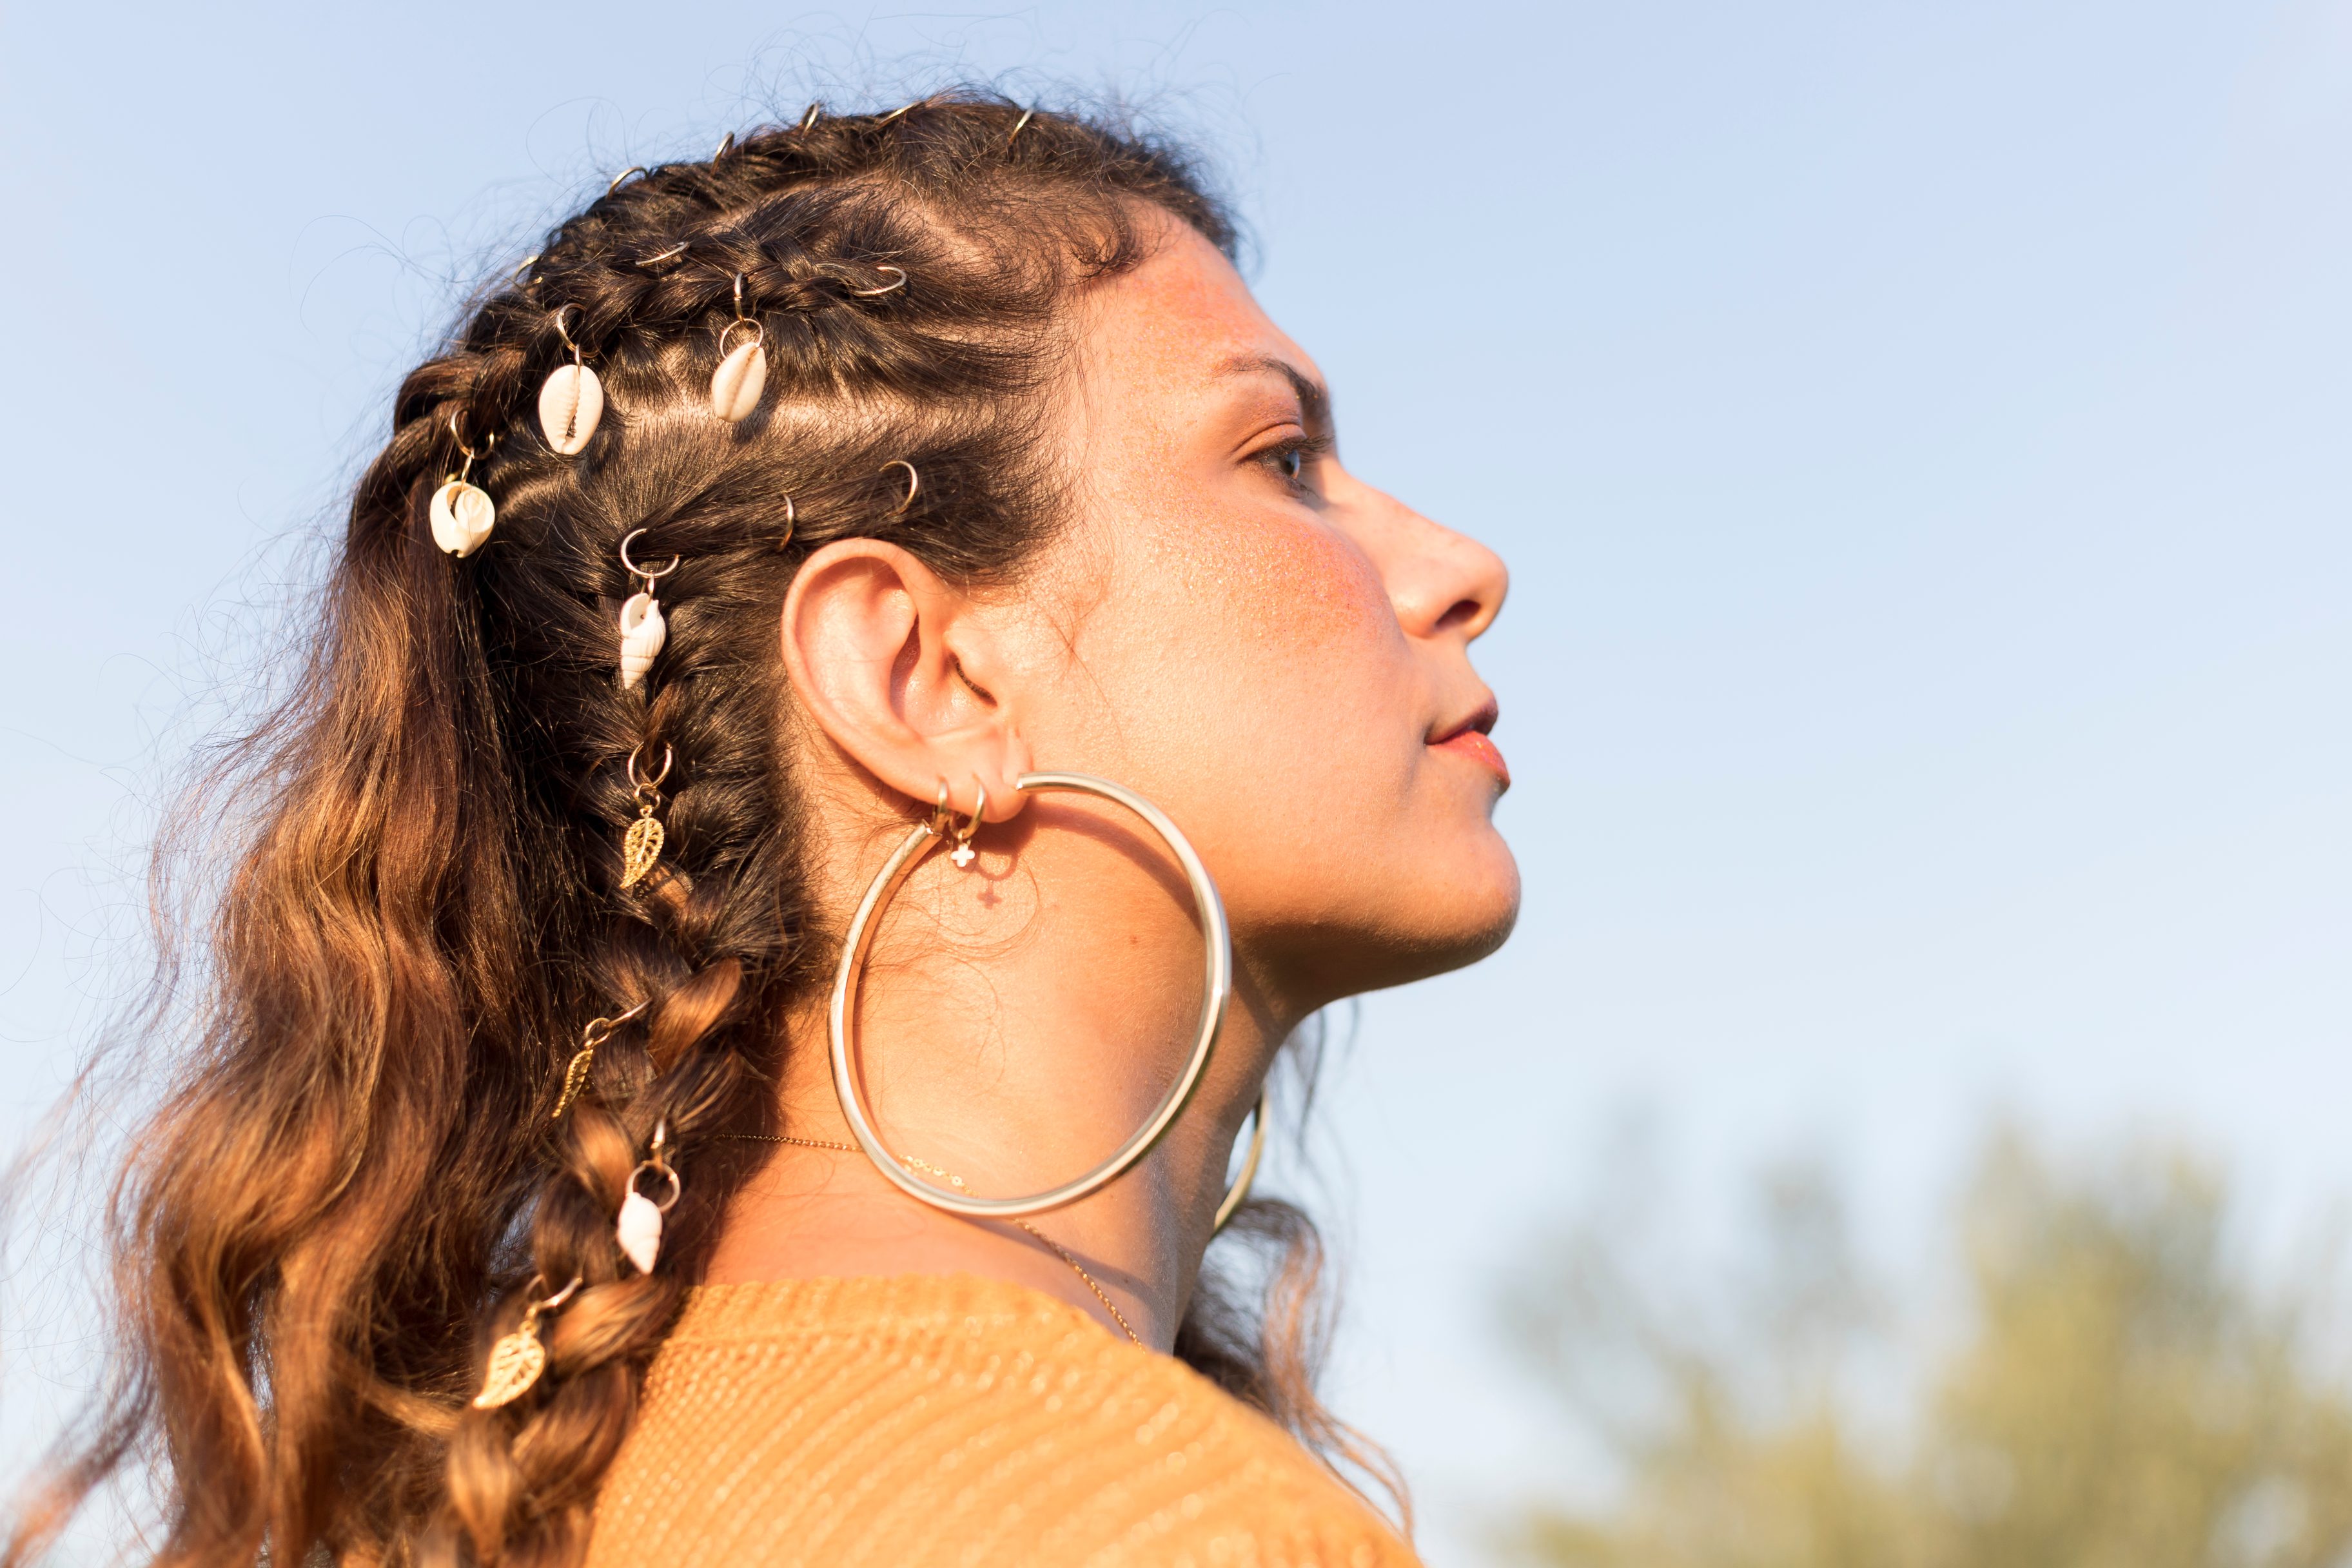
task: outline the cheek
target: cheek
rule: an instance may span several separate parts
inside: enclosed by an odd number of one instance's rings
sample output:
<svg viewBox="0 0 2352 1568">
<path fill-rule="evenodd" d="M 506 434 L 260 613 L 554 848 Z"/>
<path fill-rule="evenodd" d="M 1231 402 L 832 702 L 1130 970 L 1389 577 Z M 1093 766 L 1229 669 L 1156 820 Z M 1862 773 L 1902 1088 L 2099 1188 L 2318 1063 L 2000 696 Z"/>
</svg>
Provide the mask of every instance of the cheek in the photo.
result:
<svg viewBox="0 0 2352 1568">
<path fill-rule="evenodd" d="M 1245 527 L 1192 530 L 1132 552 L 1128 603 L 1149 611 L 1120 640 L 1135 657 L 1127 668 L 1116 749 L 1167 795 L 1164 804 L 1226 865 L 1286 864 L 1298 871 L 1335 800 L 1391 801 L 1408 789 L 1421 747 L 1412 656 L 1374 567 L 1349 541 L 1314 524 L 1254 520 Z"/>
<path fill-rule="evenodd" d="M 1191 569 L 1180 575 L 1188 587 L 1181 613 L 1195 637 L 1203 671 L 1226 700 L 1228 721 L 1252 728 L 1276 722 L 1314 731 L 1370 727 L 1379 734 L 1394 729 L 1380 710 L 1395 707 L 1409 695 L 1396 678 L 1408 651 L 1376 569 L 1349 540 L 1307 523 L 1260 524 L 1198 533 L 1190 543 Z"/>
<path fill-rule="evenodd" d="M 1274 656 L 1299 668 L 1341 666 L 1369 658 L 1382 661 L 1402 647 L 1402 634 L 1377 573 L 1363 554 L 1343 537 L 1310 523 L 1286 523 L 1201 531 L 1189 542 L 1190 569 L 1181 575 L 1192 585 L 1192 613 L 1257 658 Z"/>
</svg>

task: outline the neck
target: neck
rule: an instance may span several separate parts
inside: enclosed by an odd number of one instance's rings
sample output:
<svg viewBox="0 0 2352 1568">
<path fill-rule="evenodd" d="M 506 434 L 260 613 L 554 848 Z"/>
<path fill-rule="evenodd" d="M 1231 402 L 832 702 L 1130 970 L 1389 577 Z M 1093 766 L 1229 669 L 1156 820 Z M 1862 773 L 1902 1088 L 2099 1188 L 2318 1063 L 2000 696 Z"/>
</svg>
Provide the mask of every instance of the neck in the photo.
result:
<svg viewBox="0 0 2352 1568">
<path fill-rule="evenodd" d="M 909 879 L 875 944 L 857 1012 L 856 1054 L 870 1117 L 886 1145 L 924 1180 L 985 1197 L 1046 1190 L 1095 1166 L 1140 1126 L 1180 1072 L 1195 1036 L 1200 1001 L 1201 942 L 1181 884 L 1138 873 L 1136 846 L 1093 837 L 1033 833 L 965 872 L 936 854 Z M 1140 1161 L 1085 1199 L 1017 1221 L 974 1221 L 930 1206 L 893 1186 L 856 1147 L 834 1092 L 821 997 L 790 1023 L 780 1107 L 783 1143 L 734 1197 L 703 1278 L 713 1283 L 803 1277 L 968 1273 L 1003 1279 L 1062 1299 L 1156 1350 L 1171 1348 L 1211 1236 L 1234 1143 L 1275 1051 L 1296 1022 L 1242 969 L 1207 1068 L 1173 1123 Z"/>
</svg>

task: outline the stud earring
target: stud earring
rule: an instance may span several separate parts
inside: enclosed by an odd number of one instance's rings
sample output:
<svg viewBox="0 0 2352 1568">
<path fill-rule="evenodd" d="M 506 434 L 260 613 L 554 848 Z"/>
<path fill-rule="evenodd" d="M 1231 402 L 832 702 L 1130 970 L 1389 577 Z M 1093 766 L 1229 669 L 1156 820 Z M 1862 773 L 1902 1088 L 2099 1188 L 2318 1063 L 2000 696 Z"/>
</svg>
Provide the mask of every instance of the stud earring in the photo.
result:
<svg viewBox="0 0 2352 1568">
<path fill-rule="evenodd" d="M 719 330 L 719 342 L 722 358 L 710 382 L 710 405 L 717 417 L 730 424 L 740 422 L 757 409 L 763 390 L 767 374 L 763 324 L 744 312 L 745 275 L 738 272 L 733 279 L 735 318 Z M 752 336 L 730 351 L 728 345 L 739 327 L 751 329 Z"/>
<path fill-rule="evenodd" d="M 433 496 L 428 510 L 431 528 L 436 545 L 460 559 L 473 552 L 488 537 L 495 524 L 496 508 L 486 491 L 469 481 L 471 463 L 495 447 L 496 435 L 489 436 L 481 453 L 466 445 L 458 427 L 457 413 L 452 412 L 447 424 L 464 460 L 459 475 L 447 476 Z"/>
<path fill-rule="evenodd" d="M 658 1259 L 667 1214 L 682 1197 L 682 1184 L 677 1172 L 665 1161 L 666 1121 L 656 1124 L 647 1159 L 634 1169 L 627 1179 L 625 1194 L 615 1222 L 616 1244 L 642 1273 L 651 1274 Z M 667 1180 L 667 1196 L 658 1200 L 646 1197 L 638 1188 L 639 1179 L 649 1172 Z"/>
<path fill-rule="evenodd" d="M 661 800 L 657 786 L 668 776 L 675 755 L 670 747 L 666 744 L 662 772 L 647 781 L 639 781 L 635 765 L 635 750 L 627 760 L 626 773 L 639 809 L 639 818 L 629 826 L 624 840 L 624 868 L 620 885 L 625 890 L 643 879 L 655 868 L 666 842 L 666 830 L 656 815 Z"/>
<path fill-rule="evenodd" d="M 629 555 L 629 543 L 647 531 L 641 527 L 623 537 L 619 551 L 621 563 L 632 577 L 643 580 L 644 586 L 625 601 L 619 616 L 621 679 L 625 689 L 635 689 L 666 645 L 667 628 L 656 594 L 657 579 L 676 570 L 683 557 L 675 554 L 670 564 L 654 571 L 636 567 Z"/>
<path fill-rule="evenodd" d="M 543 384 L 537 405 L 541 429 L 549 447 L 560 455 L 573 456 L 583 450 L 599 425 L 604 405 L 604 393 L 598 374 L 584 364 L 582 350 L 565 330 L 565 315 L 576 308 L 568 304 L 558 308 L 553 316 L 553 328 L 572 356 L 571 364 L 557 366 Z"/>
</svg>

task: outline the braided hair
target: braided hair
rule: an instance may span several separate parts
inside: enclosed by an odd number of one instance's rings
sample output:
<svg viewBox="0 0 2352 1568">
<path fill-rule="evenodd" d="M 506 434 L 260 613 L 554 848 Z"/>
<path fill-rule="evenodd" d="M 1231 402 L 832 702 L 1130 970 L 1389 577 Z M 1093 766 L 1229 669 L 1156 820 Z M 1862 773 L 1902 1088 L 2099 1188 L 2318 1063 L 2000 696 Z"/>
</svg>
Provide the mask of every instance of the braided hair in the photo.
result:
<svg viewBox="0 0 2352 1568">
<path fill-rule="evenodd" d="M 1065 510 L 1044 435 L 1072 289 L 1136 266 L 1168 217 L 1231 251 L 1233 228 L 1177 153 L 1101 124 L 958 93 L 887 115 L 817 116 L 626 178 L 547 236 L 536 258 L 474 303 L 451 344 L 400 384 L 390 439 L 359 482 L 309 671 L 288 704 L 245 742 L 262 802 L 223 889 L 210 945 L 214 991 L 174 1088 L 137 1147 L 113 1210 L 130 1370 L 92 1439 L 23 1519 L 0 1563 L 34 1556 L 97 1483 L 151 1443 L 168 1463 L 167 1519 L 153 1561 L 213 1568 L 307 1559 L 563 1568 L 581 1561 L 593 1498 L 632 1420 L 642 1377 L 757 1145 L 720 1135 L 770 1130 L 783 1014 L 829 967 L 810 892 L 782 728 L 788 703 L 772 631 L 797 563 L 832 539 L 885 537 L 964 584 L 1010 581 Z M 1307 1389 L 1297 1269 L 1271 1346 L 1212 1289 L 1179 1334 L 1178 1354 L 1317 1444 L 1344 1446 Z M 655 1128 L 695 1167 L 656 1268 L 638 1272 L 615 1249 L 612 1219 Z M 616 679 L 614 622 L 633 584 L 616 546 L 639 530 L 638 560 L 679 558 L 662 584 L 667 646 L 641 683 Z M 577 1279 L 578 1289 L 543 1326 L 545 1373 L 510 1405 L 474 1408 L 487 1351 L 540 1293 Z M 552 451 L 532 423 L 537 392 L 577 346 L 608 391 L 605 415 L 577 456 Z M 459 563 L 435 544 L 429 507 L 464 449 L 498 510 L 490 540 Z M 711 417 L 706 389 L 737 315 L 759 322 L 770 370 L 767 396 L 739 424 Z M 661 873 L 628 882 L 620 848 L 637 801 L 630 763 L 668 758 Z M 574 1104 L 551 1116 L 584 1020 L 630 1015 L 593 1056 Z M 1253 1207 L 1311 1268 L 1311 1231 L 1276 1205 Z"/>
</svg>

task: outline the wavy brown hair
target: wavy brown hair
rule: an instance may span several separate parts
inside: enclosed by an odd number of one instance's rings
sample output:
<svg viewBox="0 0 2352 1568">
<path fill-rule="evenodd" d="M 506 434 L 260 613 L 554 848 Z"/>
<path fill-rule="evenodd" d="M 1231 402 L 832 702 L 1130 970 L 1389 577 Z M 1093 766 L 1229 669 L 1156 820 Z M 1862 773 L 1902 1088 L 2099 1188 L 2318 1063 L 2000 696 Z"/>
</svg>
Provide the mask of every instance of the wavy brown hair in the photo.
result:
<svg viewBox="0 0 2352 1568">
<path fill-rule="evenodd" d="M 118 1394 L 22 1516 L 0 1563 L 39 1556 L 92 1489 L 142 1455 L 156 1461 L 166 1512 L 152 1561 L 196 1568 L 310 1561 L 562 1568 L 580 1561 L 597 1487 L 631 1425 L 644 1373 L 760 1145 L 729 1134 L 772 1132 L 783 1017 L 829 968 L 832 920 L 812 906 L 782 727 L 790 702 L 771 632 L 796 563 L 831 539 L 887 537 L 961 584 L 1009 583 L 1063 514 L 1063 483 L 1044 454 L 1074 291 L 1136 266 L 1171 217 L 1231 252 L 1233 226 L 1176 152 L 1086 119 L 952 93 L 886 115 L 821 116 L 749 135 L 712 158 L 633 174 L 562 225 L 397 390 L 389 441 L 360 479 L 304 672 L 288 701 L 241 743 L 250 820 L 204 952 L 211 987 L 167 1097 L 135 1142 L 111 1210 L 125 1353 Z M 1287 1257 L 1255 1305 L 1210 1280 L 1177 1336 L 1181 1357 L 1330 1458 L 1356 1451 L 1311 1393 L 1319 1341 L 1312 1228 L 1283 1205 L 1253 1205 L 1247 1226 Z M 624 1268 L 611 1228 L 630 1170 L 657 1123 L 694 1173 L 655 1273 Z M 472 1410 L 490 1341 L 517 1324 L 533 1280 L 584 1282 L 545 1329 L 547 1374 L 510 1406 Z M 633 689 L 615 678 L 614 617 L 630 587 L 615 546 L 639 529 L 641 559 L 681 558 L 661 587 L 669 640 L 653 673 Z M 558 321 L 604 378 L 609 411 L 581 456 L 557 456 L 536 433 L 536 390 L 569 353 Z M 740 426 L 710 417 L 706 391 L 739 292 L 765 331 L 771 394 Z M 462 563 L 435 546 L 427 505 L 464 445 L 488 451 L 471 474 L 498 501 L 496 532 Z M 624 888 L 619 845 L 634 814 L 626 762 L 667 754 L 666 877 Z M 644 1006 L 597 1054 L 586 1092 L 561 1122 L 550 1115 L 584 1021 Z M 911 507 L 886 466 L 900 458 L 922 475 Z"/>
</svg>

